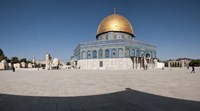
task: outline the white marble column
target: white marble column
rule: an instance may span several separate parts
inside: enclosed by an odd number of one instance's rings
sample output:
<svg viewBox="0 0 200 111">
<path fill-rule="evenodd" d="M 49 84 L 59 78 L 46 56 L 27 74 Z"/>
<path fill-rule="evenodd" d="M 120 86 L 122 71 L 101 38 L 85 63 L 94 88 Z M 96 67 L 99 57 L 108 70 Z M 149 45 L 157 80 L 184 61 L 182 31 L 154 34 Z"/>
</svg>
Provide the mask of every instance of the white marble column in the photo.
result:
<svg viewBox="0 0 200 111">
<path fill-rule="evenodd" d="M 140 69 L 142 69 L 143 68 L 144 60 L 143 58 L 140 58 Z"/>
<path fill-rule="evenodd" d="M 154 59 L 154 64 L 155 64 L 154 68 L 157 68 L 157 59 Z"/>
<path fill-rule="evenodd" d="M 181 67 L 184 67 L 184 61 L 182 59 L 181 64 L 182 62 Z"/>
<path fill-rule="evenodd" d="M 138 69 L 138 57 L 136 57 L 136 69 Z"/>
<path fill-rule="evenodd" d="M 137 58 L 133 57 L 133 62 L 134 60 L 133 65 L 134 69 L 136 69 L 136 59 Z"/>
<path fill-rule="evenodd" d="M 168 65 L 169 69 L 171 66 L 170 65 L 170 61 L 168 61 Z"/>
<path fill-rule="evenodd" d="M 151 69 L 152 67 L 152 57 L 149 61 L 150 67 Z"/>
</svg>

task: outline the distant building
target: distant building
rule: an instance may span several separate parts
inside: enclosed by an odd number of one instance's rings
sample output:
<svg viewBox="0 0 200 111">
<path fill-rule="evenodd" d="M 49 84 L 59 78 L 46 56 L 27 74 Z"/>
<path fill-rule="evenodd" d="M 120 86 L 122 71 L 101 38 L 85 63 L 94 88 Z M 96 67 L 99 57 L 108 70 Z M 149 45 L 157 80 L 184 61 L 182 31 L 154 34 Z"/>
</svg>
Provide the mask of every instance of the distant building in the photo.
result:
<svg viewBox="0 0 200 111">
<path fill-rule="evenodd" d="M 186 59 L 182 58 L 184 59 L 170 60 L 168 60 L 168 67 L 189 67 L 189 63 L 192 61 L 190 59 Z"/>
<path fill-rule="evenodd" d="M 0 70 L 8 70 L 9 68 L 9 66 L 6 60 L 2 60 L 1 62 L 0 60 Z"/>
</svg>

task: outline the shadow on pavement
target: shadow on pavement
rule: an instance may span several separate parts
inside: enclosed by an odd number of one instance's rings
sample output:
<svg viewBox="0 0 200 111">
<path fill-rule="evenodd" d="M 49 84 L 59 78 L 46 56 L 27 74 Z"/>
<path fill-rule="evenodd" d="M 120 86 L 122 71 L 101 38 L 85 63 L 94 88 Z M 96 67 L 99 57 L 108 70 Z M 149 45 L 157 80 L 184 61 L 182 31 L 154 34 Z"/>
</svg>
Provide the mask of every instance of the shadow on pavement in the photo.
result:
<svg viewBox="0 0 200 111">
<path fill-rule="evenodd" d="M 107 94 L 89 96 L 69 97 L 44 97 L 30 96 L 10 95 L 4 94 L 0 94 L 0 111 L 199 111 L 200 109 L 200 102 L 195 101 L 183 100 L 160 96 L 147 93 L 138 91 L 131 89 L 127 88 L 123 91 Z"/>
</svg>

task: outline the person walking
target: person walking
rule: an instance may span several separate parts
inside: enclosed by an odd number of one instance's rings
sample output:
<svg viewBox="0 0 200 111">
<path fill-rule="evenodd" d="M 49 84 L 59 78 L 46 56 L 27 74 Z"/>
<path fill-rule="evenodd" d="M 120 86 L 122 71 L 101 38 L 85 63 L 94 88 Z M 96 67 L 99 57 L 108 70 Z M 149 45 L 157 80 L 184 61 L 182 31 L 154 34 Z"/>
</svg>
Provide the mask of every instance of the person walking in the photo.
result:
<svg viewBox="0 0 200 111">
<path fill-rule="evenodd" d="M 191 73 L 195 73 L 195 69 L 193 64 Z"/>
<path fill-rule="evenodd" d="M 13 64 L 12 63 L 12 68 L 13 72 L 15 72 L 15 68 Z"/>
</svg>

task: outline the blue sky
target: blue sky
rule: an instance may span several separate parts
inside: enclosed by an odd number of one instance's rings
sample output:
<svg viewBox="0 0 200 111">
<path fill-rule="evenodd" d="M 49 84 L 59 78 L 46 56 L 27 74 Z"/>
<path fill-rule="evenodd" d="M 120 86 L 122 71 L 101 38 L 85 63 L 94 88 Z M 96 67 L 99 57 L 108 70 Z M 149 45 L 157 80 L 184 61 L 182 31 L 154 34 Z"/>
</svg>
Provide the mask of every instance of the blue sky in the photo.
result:
<svg viewBox="0 0 200 111">
<path fill-rule="evenodd" d="M 154 44 L 157 46 L 157 57 L 162 60 L 175 59 L 181 57 L 186 57 L 196 59 L 200 59 L 199 43 L 200 43 L 200 0 L 0 0 L 0 47 L 4 52 L 6 56 L 11 57 L 16 56 L 20 58 L 26 57 L 24 58 L 31 59 L 34 54 L 37 60 L 45 59 L 45 55 L 48 51 L 53 57 L 57 57 L 62 60 L 69 60 L 76 46 L 81 42 L 92 41 L 96 40 L 96 33 L 99 23 L 107 16 L 113 14 L 113 7 L 117 7 L 117 13 L 122 15 L 130 21 L 133 27 L 136 37 L 135 39 L 141 41 Z"/>
</svg>

